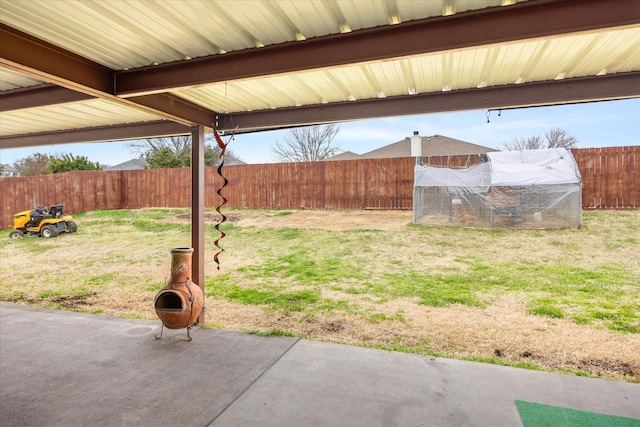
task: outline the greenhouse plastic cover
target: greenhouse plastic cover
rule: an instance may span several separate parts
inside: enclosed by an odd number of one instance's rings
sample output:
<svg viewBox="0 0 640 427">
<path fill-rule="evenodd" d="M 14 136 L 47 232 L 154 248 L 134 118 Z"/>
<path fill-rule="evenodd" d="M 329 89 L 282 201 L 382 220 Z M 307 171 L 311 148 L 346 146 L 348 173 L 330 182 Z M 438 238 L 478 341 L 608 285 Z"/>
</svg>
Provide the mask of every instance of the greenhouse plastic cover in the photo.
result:
<svg viewBox="0 0 640 427">
<path fill-rule="evenodd" d="M 489 162 L 462 169 L 456 169 L 416 165 L 415 174 L 414 186 L 471 186 L 494 185 L 511 186 L 580 183 L 581 179 L 579 170 L 571 152 L 563 148 L 549 149 L 497 152 L 490 152 L 486 154 L 489 158 Z"/>
<path fill-rule="evenodd" d="M 488 161 L 466 168 L 448 168 L 416 164 L 414 186 L 414 223 L 428 225 L 461 225 L 477 227 L 560 228 L 581 226 L 581 178 L 579 170 L 571 152 L 563 148 L 486 153 Z"/>
<path fill-rule="evenodd" d="M 563 148 L 498 152 L 487 152 L 491 167 L 491 185 L 534 185 L 579 183 L 581 179 L 579 170 L 571 152 Z"/>
</svg>

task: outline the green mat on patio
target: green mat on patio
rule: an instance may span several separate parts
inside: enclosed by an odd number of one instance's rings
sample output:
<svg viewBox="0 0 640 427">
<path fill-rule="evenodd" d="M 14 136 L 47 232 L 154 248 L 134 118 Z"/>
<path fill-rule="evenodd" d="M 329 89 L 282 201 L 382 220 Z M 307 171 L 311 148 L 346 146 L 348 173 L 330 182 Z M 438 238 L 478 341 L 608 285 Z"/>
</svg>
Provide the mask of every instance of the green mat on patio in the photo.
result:
<svg viewBox="0 0 640 427">
<path fill-rule="evenodd" d="M 515 402 L 518 408 L 524 427 L 640 427 L 640 419 L 636 419 L 583 411 L 535 403 L 516 400 Z"/>
</svg>

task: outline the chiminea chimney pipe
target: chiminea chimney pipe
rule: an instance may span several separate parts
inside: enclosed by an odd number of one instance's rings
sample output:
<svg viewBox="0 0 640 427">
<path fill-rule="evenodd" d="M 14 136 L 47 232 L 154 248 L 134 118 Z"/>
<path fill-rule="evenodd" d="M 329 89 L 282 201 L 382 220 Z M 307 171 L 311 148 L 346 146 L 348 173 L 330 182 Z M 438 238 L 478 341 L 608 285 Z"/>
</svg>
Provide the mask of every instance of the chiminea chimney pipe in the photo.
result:
<svg viewBox="0 0 640 427">
<path fill-rule="evenodd" d="M 411 139 L 411 157 L 422 157 L 422 139 L 420 136 L 418 131 L 414 131 L 412 136 Z"/>
</svg>

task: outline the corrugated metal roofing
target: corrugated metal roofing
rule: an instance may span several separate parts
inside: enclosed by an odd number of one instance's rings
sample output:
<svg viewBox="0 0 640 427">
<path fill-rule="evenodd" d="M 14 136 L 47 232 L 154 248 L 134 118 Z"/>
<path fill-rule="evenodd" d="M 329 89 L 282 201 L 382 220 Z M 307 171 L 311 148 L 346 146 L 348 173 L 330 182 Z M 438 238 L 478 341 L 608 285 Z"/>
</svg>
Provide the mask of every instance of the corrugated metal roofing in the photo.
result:
<svg viewBox="0 0 640 427">
<path fill-rule="evenodd" d="M 139 122 L 157 120 L 157 116 L 139 110 L 134 108 L 126 107 L 116 103 L 99 99 L 89 101 L 55 105 L 51 106 L 3 112 L 0 127 L 0 136 L 19 134 L 28 134 L 36 131 L 43 132 L 59 130 L 65 130 Z M 33 116 L 36 111 L 37 117 Z"/>
<path fill-rule="evenodd" d="M 34 0 L 27 1 L 2 0 L 0 21 L 49 42 L 91 59 L 112 69 L 119 70 L 200 57 L 222 52 L 229 52 L 369 28 L 441 15 L 451 3 L 457 12 L 500 6 L 503 2 L 499 0 L 422 1 L 408 0 L 383 1 L 339 0 L 274 1 L 254 0 L 185 0 L 177 1 L 155 0 L 135 1 L 121 0 L 99 1 L 71 0 L 64 1 Z"/>
<path fill-rule="evenodd" d="M 0 91 L 10 90 L 14 89 L 30 87 L 40 85 L 45 83 L 39 80 L 4 68 L 0 68 Z"/>
<path fill-rule="evenodd" d="M 577 77 L 640 69 L 640 61 L 636 52 L 640 52 L 640 26 L 594 33 L 587 33 L 549 39 L 545 38 L 522 42 L 513 42 L 425 55 L 303 72 L 299 72 L 246 80 L 220 83 L 177 91 L 173 93 L 219 112 L 247 111 L 392 96 L 492 86 Z"/>
<path fill-rule="evenodd" d="M 251 49 L 422 19 L 525 2 L 526 0 L 444 0 L 439 1 L 375 0 L 366 3 L 359 0 L 265 0 L 95 1 L 3 0 L 0 6 L 0 22 L 117 71 Z M 171 93 L 213 111 L 224 113 L 253 111 L 476 88 L 636 71 L 640 71 L 640 24 L 626 27 L 540 38 L 339 66 L 246 79 L 237 79 L 194 87 L 173 89 Z M 156 120 L 163 117 L 103 99 L 0 113 L 0 136 Z M 40 80 L 0 67 L 0 91 L 7 91 L 43 84 Z"/>
</svg>

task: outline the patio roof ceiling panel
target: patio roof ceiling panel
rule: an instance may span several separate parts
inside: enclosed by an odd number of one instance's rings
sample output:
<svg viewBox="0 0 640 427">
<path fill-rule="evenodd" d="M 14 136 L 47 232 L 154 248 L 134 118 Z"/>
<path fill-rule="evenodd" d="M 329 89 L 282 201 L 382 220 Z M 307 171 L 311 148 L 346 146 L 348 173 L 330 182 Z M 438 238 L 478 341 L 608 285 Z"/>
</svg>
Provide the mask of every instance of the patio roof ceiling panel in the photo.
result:
<svg viewBox="0 0 640 427">
<path fill-rule="evenodd" d="M 30 87 L 37 86 L 45 84 L 45 82 L 35 78 L 4 68 L 0 67 L 0 92 L 20 88 Z"/>
<path fill-rule="evenodd" d="M 188 89 L 172 91 L 170 93 L 184 99 L 199 105 L 206 106 L 222 113 L 226 113 L 238 111 L 247 111 L 246 107 L 253 96 L 240 87 L 237 82 L 233 82 L 226 84 L 219 84 L 203 86 L 196 89 Z M 262 108 L 268 108 L 267 104 L 263 103 Z"/>
<path fill-rule="evenodd" d="M 620 4 L 609 7 L 593 0 L 579 1 L 581 13 L 575 13 L 576 1 L 543 1 L 524 2 L 524 6 L 512 6 L 495 8 L 480 12 L 399 24 L 357 31 L 337 37 L 333 36 L 267 47 L 246 52 L 217 55 L 195 61 L 184 61 L 166 66 L 150 67 L 117 74 L 118 92 L 122 97 L 134 93 L 150 93 L 235 79 L 252 78 L 290 72 L 299 72 L 320 67 L 345 66 L 355 63 L 390 59 L 409 55 L 433 53 L 497 43 L 511 42 L 534 37 L 552 37 L 578 30 L 597 30 L 611 23 L 629 24 L 633 22 L 633 17 L 620 11 Z M 536 9 L 528 4 L 544 5 Z M 597 15 L 601 20 L 594 20 L 592 14 Z M 615 0 L 621 3 L 629 3 L 624 0 Z"/>
<path fill-rule="evenodd" d="M 2 142 L 13 148 L 35 147 L 45 145 L 91 142 L 103 142 L 144 138 L 160 137 L 190 134 L 192 128 L 170 121 L 154 121 L 105 126 L 66 130 L 58 130 L 50 132 L 43 132 L 32 134 L 18 135 L 2 138 Z"/>
<path fill-rule="evenodd" d="M 469 89 L 463 89 L 446 92 L 419 93 L 411 96 L 393 97 L 371 100 L 357 100 L 353 102 L 339 102 L 318 106 L 276 109 L 242 113 L 221 114 L 217 121 L 218 128 L 223 131 L 233 130 L 250 131 L 265 129 L 274 129 L 307 124 L 336 122 L 356 119 L 479 109 L 500 109 L 548 105 L 565 104 L 569 98 L 574 102 L 586 102 L 636 97 L 640 96 L 640 72 L 632 72 L 596 77 L 566 79 L 548 82 L 538 82 Z"/>
<path fill-rule="evenodd" d="M 295 74 L 287 74 L 264 78 L 237 81 L 226 83 L 220 83 L 182 90 L 172 91 L 175 95 L 218 111 L 234 112 L 259 110 L 316 103 L 320 101 L 315 91 L 309 85 L 315 84 L 314 80 L 322 73 L 316 72 L 310 72 L 299 76 Z M 331 88 L 324 84 L 323 88 L 326 93 Z"/>
<path fill-rule="evenodd" d="M 449 0 L 421 2 L 410 0 L 378 0 L 365 9 L 358 0 L 262 1 L 207 0 L 161 1 L 31 1 L 3 0 L 0 21 L 12 29 L 0 28 L 12 41 L 3 44 L 0 73 L 13 73 L 4 84 L 1 113 L 29 109 L 37 132 L 37 106 L 52 107 L 44 94 L 50 93 L 59 103 L 80 103 L 92 95 L 152 115 L 154 120 L 169 119 L 188 127 L 192 122 L 210 126 L 216 111 L 232 114 L 282 109 L 293 118 L 292 109 L 298 106 L 313 109 L 358 100 L 361 115 L 377 98 L 394 98 L 391 111 L 417 111 L 420 105 L 410 95 L 495 87 L 517 83 L 626 72 L 640 69 L 637 55 L 640 12 L 633 0 L 540 0 L 522 1 L 500 0 Z M 23 48 L 8 49 L 21 30 L 31 36 Z M 70 58 L 85 69 L 81 72 L 69 64 L 61 71 L 50 66 L 56 61 L 63 62 Z M 337 106 L 327 117 L 339 112 L 349 119 L 355 119 L 346 107 Z M 32 86 L 41 82 L 60 84 L 62 88 Z M 25 101 L 19 102 L 18 89 L 30 86 L 34 88 L 23 92 Z M 543 101 L 522 99 L 522 106 Z M 69 96 L 71 90 L 83 94 L 77 98 Z M 123 113 L 120 124 L 127 124 L 127 113 Z M 558 101 L 549 91 L 549 103 Z M 519 105 L 517 98 L 504 104 Z M 40 53 L 51 54 L 52 62 Z M 585 91 L 578 98 L 590 98 Z M 462 96 L 451 102 L 457 106 Z M 42 50 L 46 42 L 53 44 Z"/>
<path fill-rule="evenodd" d="M 405 60 L 397 60 L 399 61 L 384 62 L 369 64 L 368 67 L 370 75 L 377 80 L 381 91 L 384 96 L 408 95 L 408 87 L 415 87 L 415 83 L 413 77 L 413 72 L 408 72 L 408 67 Z"/>
<path fill-rule="evenodd" d="M 192 28 L 187 33 L 182 29 L 181 34 L 189 36 L 191 44 L 199 45 L 195 42 L 201 38 L 205 41 L 200 47 L 212 44 L 217 47 L 202 55 L 188 55 L 194 58 L 219 53 L 255 48 L 261 43 L 252 26 L 243 24 L 244 17 L 238 15 L 232 8 L 234 2 L 220 1 L 208 1 L 200 0 L 187 2 L 190 7 L 186 8 L 184 2 L 168 2 L 153 0 L 162 8 L 170 12 L 166 19 L 171 19 L 170 16 L 178 17 L 183 16 L 183 9 L 189 9 L 188 14 L 183 17 L 188 20 L 186 26 Z M 261 6 L 243 2 L 248 9 L 252 9 L 252 13 L 256 13 L 255 7 L 261 8 Z M 275 37 L 282 42 L 291 41 L 288 37 Z M 149 7 L 157 7 L 153 5 Z"/>
<path fill-rule="evenodd" d="M 365 9 L 357 0 L 350 0 L 348 1 L 337 2 L 341 12 L 350 30 L 355 31 L 365 28 L 370 28 L 390 24 L 388 13 L 390 4 L 394 4 L 396 2 L 370 2 Z M 414 17 L 411 19 L 417 19 Z"/>
<path fill-rule="evenodd" d="M 0 124 L 0 136 L 38 132 L 75 129 L 79 128 L 149 121 L 157 121 L 157 116 L 106 100 L 95 99 L 87 101 L 38 108 L 37 111 L 26 109 L 4 112 Z"/>
<path fill-rule="evenodd" d="M 244 2 L 230 1 L 224 1 L 220 3 L 220 9 L 223 10 L 228 20 L 236 23 L 237 27 L 241 29 L 250 39 L 253 45 L 247 47 L 258 47 L 283 43 L 297 40 L 297 33 L 301 34 L 300 30 L 296 24 L 284 11 L 277 2 L 265 2 L 257 0 L 249 0 Z"/>
<path fill-rule="evenodd" d="M 105 7 L 107 2 L 64 1 L 60 2 L 35 0 L 27 2 L 3 1 L 0 21 L 57 46 L 64 46 L 66 50 L 85 57 L 112 69 L 130 68 L 149 64 L 150 60 L 144 56 L 146 49 L 135 49 L 141 36 L 142 32 L 136 30 L 135 26 L 122 21 L 108 20 L 109 14 Z M 147 45 L 153 45 L 155 40 L 147 40 Z M 109 33 L 110 37 L 105 39 L 104 35 Z"/>
<path fill-rule="evenodd" d="M 222 0 L 216 1 L 194 0 L 176 2 L 156 0 L 130 2 L 119 0 L 104 2 L 70 0 L 62 1 L 33 0 L 28 2 L 4 0 L 0 21 L 115 70 L 123 70 L 211 55 L 221 51 L 230 52 L 341 33 L 345 26 L 352 30 L 382 26 L 389 24 L 389 5 L 397 2 L 371 2 L 364 9 L 361 2 L 352 0 L 318 1 L 286 1 L 268 2 L 259 0 L 247 1 Z M 402 11 L 403 21 L 415 20 L 439 15 L 440 3 L 434 11 L 424 7 L 407 6 L 413 2 L 400 2 L 398 9 Z M 481 8 L 500 5 L 500 0 L 474 1 L 471 8 Z"/>
<path fill-rule="evenodd" d="M 340 22 L 338 16 L 335 11 L 337 7 L 334 3 L 316 0 L 306 1 L 289 0 L 287 1 L 278 2 L 279 6 L 296 25 L 305 38 L 312 38 L 330 34 L 336 34 L 340 32 Z"/>
<path fill-rule="evenodd" d="M 281 93 L 283 97 L 289 98 L 289 106 L 297 106 L 315 104 L 321 103 L 322 97 L 308 85 L 307 86 L 305 77 L 295 74 L 289 74 L 279 79 L 279 82 L 274 82 L 276 92 Z"/>
<path fill-rule="evenodd" d="M 30 35 L 7 25 L 0 23 L 0 36 L 2 40 L 0 47 L 0 66 L 30 77 L 92 95 L 111 95 L 113 90 L 113 71 L 91 60 Z"/>
<path fill-rule="evenodd" d="M 173 93 L 220 112 L 222 98 L 226 99 L 226 112 L 236 112 L 346 101 L 356 99 L 373 99 L 378 97 L 408 95 L 411 87 L 416 93 L 423 93 L 520 83 L 527 81 L 546 81 L 555 79 L 561 73 L 574 68 L 581 73 L 566 74 L 566 78 L 577 76 L 596 75 L 604 66 L 614 69 L 615 58 L 593 62 L 594 50 L 600 46 L 604 48 L 631 35 L 611 31 L 597 36 L 601 43 L 595 46 L 592 40 L 595 35 L 590 33 L 520 42 L 505 43 L 433 54 L 419 55 L 392 60 L 380 61 L 294 73 L 288 73 L 252 79 L 243 79 L 228 83 L 220 83 L 182 90 Z M 583 45 L 581 57 L 571 56 L 571 51 Z M 640 34 L 640 28 L 627 28 L 622 33 Z M 636 59 L 636 64 L 626 71 L 634 71 L 640 64 Z M 539 63 L 552 63 L 542 68 Z M 233 98 L 243 93 L 241 100 Z M 617 54 L 623 58 L 628 56 Z"/>
<path fill-rule="evenodd" d="M 422 93 L 437 92 L 441 91 L 442 72 L 441 59 L 438 55 L 428 55 L 421 57 L 414 57 L 409 59 L 414 75 L 416 83 L 416 93 Z"/>
<path fill-rule="evenodd" d="M 587 75 L 598 69 L 605 70 L 609 73 L 613 73 L 640 70 L 640 30 L 640 26 L 635 26 L 595 34 L 590 34 L 592 42 L 585 39 L 585 47 L 576 55 L 575 64 L 567 71 L 572 75 Z"/>
<path fill-rule="evenodd" d="M 424 1 L 402 0 L 395 0 L 399 21 L 405 22 L 411 19 L 412 16 L 419 16 L 430 17 L 442 15 L 442 5 L 445 1 Z M 500 1 L 494 2 L 494 6 L 498 6 Z M 478 8 L 482 8 L 486 5 L 478 5 Z"/>
<path fill-rule="evenodd" d="M 292 107 L 296 105 L 296 100 L 295 96 L 292 92 L 293 87 L 283 82 L 288 78 L 285 76 L 272 79 L 261 79 L 258 81 L 250 81 L 246 82 L 242 85 L 246 90 L 247 93 L 251 93 L 255 103 L 255 100 L 268 104 L 268 108 L 273 108 Z"/>
<path fill-rule="evenodd" d="M 277 96 L 266 99 L 256 95 L 264 90 L 262 82 L 252 82 L 248 85 L 242 84 L 236 84 L 230 83 L 227 89 L 224 89 L 225 96 L 218 99 L 216 101 L 226 107 L 227 111 L 238 111 L 229 107 L 235 103 L 241 111 L 251 111 L 275 108 L 279 103 Z M 221 87 L 224 85 L 216 85 Z"/>
<path fill-rule="evenodd" d="M 291 81 L 292 85 L 299 87 L 304 94 L 310 99 L 314 100 L 313 104 L 320 104 L 326 102 L 323 97 L 323 86 L 319 86 L 316 82 L 310 81 L 302 76 L 295 74 L 288 77 Z"/>
<path fill-rule="evenodd" d="M 60 105 L 68 103 L 96 99 L 89 95 L 71 90 L 59 86 L 46 84 L 29 87 L 24 87 L 12 90 L 4 91 L 1 93 L 0 112 L 28 109 L 35 109 L 50 105 Z"/>
<path fill-rule="evenodd" d="M 596 34 L 589 32 L 548 39 L 537 42 L 528 42 L 511 46 L 507 56 L 513 57 L 523 50 L 526 43 L 536 43 L 533 55 L 538 61 L 527 71 L 527 80 L 538 81 L 553 79 L 561 75 L 565 78 L 596 75 L 604 68 L 616 69 L 623 72 L 640 70 L 640 55 L 628 55 L 624 53 L 634 46 L 633 39 L 640 40 L 640 26 L 634 26 L 612 31 L 607 31 Z M 517 66 L 517 62 L 514 61 L 511 70 Z M 623 61 L 626 65 L 622 65 Z"/>
</svg>

